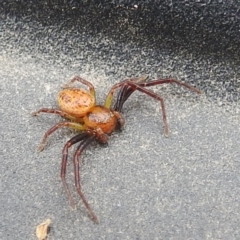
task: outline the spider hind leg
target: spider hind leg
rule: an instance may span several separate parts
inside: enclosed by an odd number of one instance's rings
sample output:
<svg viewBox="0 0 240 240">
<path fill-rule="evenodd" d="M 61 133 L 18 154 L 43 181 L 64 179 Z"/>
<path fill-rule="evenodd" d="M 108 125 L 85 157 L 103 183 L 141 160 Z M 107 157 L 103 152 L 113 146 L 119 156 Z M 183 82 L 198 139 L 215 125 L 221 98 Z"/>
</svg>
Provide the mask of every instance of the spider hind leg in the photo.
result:
<svg viewBox="0 0 240 240">
<path fill-rule="evenodd" d="M 71 207 L 75 209 L 75 204 L 71 195 L 68 185 L 66 181 L 66 169 L 68 157 L 68 149 L 73 145 L 85 139 L 89 136 L 88 133 L 80 133 L 72 138 L 68 141 L 67 142 L 64 147 L 62 153 L 62 158 L 61 173 L 61 177 L 64 188 L 68 196 L 69 201 L 71 205 Z"/>
<path fill-rule="evenodd" d="M 91 208 L 84 195 L 81 189 L 80 178 L 80 173 L 79 158 L 83 151 L 95 138 L 95 137 L 96 136 L 92 135 L 83 140 L 78 147 L 74 155 L 74 168 L 75 182 L 75 186 L 78 193 L 88 211 L 92 218 L 95 223 L 99 223 L 99 221 L 97 217 Z"/>
</svg>

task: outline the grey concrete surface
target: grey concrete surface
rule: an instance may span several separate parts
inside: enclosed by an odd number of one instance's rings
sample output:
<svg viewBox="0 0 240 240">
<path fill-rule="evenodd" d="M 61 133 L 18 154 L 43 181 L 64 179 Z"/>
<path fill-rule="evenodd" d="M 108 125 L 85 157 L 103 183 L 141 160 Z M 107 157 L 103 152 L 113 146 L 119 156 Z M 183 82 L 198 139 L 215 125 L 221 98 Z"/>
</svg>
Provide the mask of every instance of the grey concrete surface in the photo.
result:
<svg viewBox="0 0 240 240">
<path fill-rule="evenodd" d="M 0 24 L 0 89 L 1 115 L 0 214 L 0 239 L 8 240 L 17 239 L 35 239 L 35 227 L 49 217 L 52 221 L 49 239 L 204 239 L 239 239 L 240 207 L 240 185 L 239 142 L 240 138 L 239 113 L 240 68 L 237 62 L 198 55 L 184 51 L 177 54 L 169 48 L 158 49 L 140 45 L 135 42 L 124 43 L 120 41 L 115 41 L 102 34 L 92 35 L 85 32 L 77 32 L 59 29 L 55 26 L 44 26 L 39 23 L 23 19 L 6 18 Z M 45 131 L 60 120 L 58 116 L 43 114 L 33 118 L 30 113 L 42 107 L 50 107 L 57 108 L 56 97 L 62 85 L 75 75 L 80 75 L 93 83 L 97 91 L 98 102 L 102 103 L 111 85 L 127 77 L 149 75 L 151 79 L 172 77 L 196 86 L 203 91 L 205 95 L 200 96 L 176 85 L 163 85 L 152 89 L 163 96 L 165 100 L 170 132 L 169 138 L 164 138 L 162 117 L 158 102 L 140 93 L 135 93 L 124 106 L 126 125 L 123 131 L 112 134 L 107 148 L 94 143 L 83 153 L 81 174 L 83 190 L 100 221 L 99 225 L 94 224 L 89 218 L 86 210 L 76 193 L 73 197 L 78 204 L 77 210 L 71 210 L 59 177 L 62 147 L 67 140 L 77 132 L 67 129 L 60 130 L 49 138 L 46 148 L 40 153 L 35 152 Z M 68 181 L 74 193 L 72 164 L 69 160 L 68 171 Z"/>
</svg>

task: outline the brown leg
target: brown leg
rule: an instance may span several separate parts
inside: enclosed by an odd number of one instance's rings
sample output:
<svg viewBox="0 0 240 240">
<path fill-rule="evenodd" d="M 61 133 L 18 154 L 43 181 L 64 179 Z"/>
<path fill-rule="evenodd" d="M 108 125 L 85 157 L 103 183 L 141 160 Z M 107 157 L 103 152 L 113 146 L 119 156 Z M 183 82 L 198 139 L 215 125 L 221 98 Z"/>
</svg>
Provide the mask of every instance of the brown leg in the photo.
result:
<svg viewBox="0 0 240 240">
<path fill-rule="evenodd" d="M 47 137 L 57 130 L 58 129 L 62 127 L 68 127 L 82 131 L 82 130 L 86 130 L 85 129 L 84 125 L 78 123 L 70 122 L 61 122 L 57 124 L 50 129 L 46 132 L 42 141 L 38 149 L 38 152 L 42 151 L 46 143 Z"/>
<path fill-rule="evenodd" d="M 81 190 L 80 180 L 80 176 L 79 157 L 84 149 L 94 140 L 95 136 L 89 136 L 88 138 L 81 142 L 76 151 L 74 157 L 74 167 L 75 179 L 75 183 L 76 189 L 83 202 L 85 206 L 89 212 L 92 218 L 95 223 L 99 223 L 99 221 L 97 217 L 93 211 L 92 210 L 83 193 Z"/>
<path fill-rule="evenodd" d="M 175 83 L 190 89 L 190 90 L 194 91 L 199 94 L 201 94 L 203 93 L 199 90 L 185 83 L 181 82 L 177 80 L 171 79 L 158 79 L 160 80 L 155 80 L 148 82 L 133 82 L 142 87 L 146 87 L 163 84 L 166 83 Z M 118 94 L 116 103 L 114 107 L 114 110 L 119 111 L 121 112 L 124 103 L 135 90 L 128 86 L 125 81 Z M 121 84 L 122 82 L 119 84 Z"/>
<path fill-rule="evenodd" d="M 190 89 L 190 90 L 194 91 L 199 94 L 203 93 L 199 90 L 185 83 L 179 82 L 178 80 L 170 79 L 158 79 L 160 80 L 156 80 L 148 82 L 140 81 L 142 82 L 135 82 L 130 80 L 121 82 L 113 86 L 108 95 L 105 104 L 109 105 L 109 99 L 111 99 L 114 93 L 117 88 L 121 87 L 121 88 L 118 94 L 116 103 L 114 107 L 114 110 L 119 111 L 121 112 L 124 103 L 135 90 L 138 90 L 149 95 L 150 96 L 160 101 L 162 109 L 164 125 L 165 125 L 165 135 L 168 136 L 168 126 L 166 118 L 166 113 L 164 101 L 160 96 L 144 88 L 145 87 L 146 87 L 163 84 L 166 83 L 175 83 Z"/>
<path fill-rule="evenodd" d="M 128 84 L 135 90 L 133 91 L 137 90 L 142 92 L 150 96 L 155 99 L 159 100 L 161 104 L 163 118 L 164 126 L 164 132 L 166 137 L 168 137 L 169 133 L 167 120 L 166 115 L 165 105 L 164 102 L 163 98 L 151 91 L 145 88 L 131 82 L 128 82 Z"/>
<path fill-rule="evenodd" d="M 42 112 L 43 113 L 51 113 L 56 114 L 68 119 L 75 121 L 79 121 L 79 119 L 77 119 L 77 118 L 70 115 L 62 111 L 53 109 L 43 108 L 41 109 L 40 109 L 37 111 L 32 113 L 33 116 L 35 116 Z"/>
<path fill-rule="evenodd" d="M 122 86 L 117 96 L 117 99 L 115 104 L 113 108 L 115 111 L 122 112 L 123 105 L 125 102 L 135 90 L 130 87 L 131 86 L 125 85 L 123 86 Z"/>
<path fill-rule="evenodd" d="M 122 99 L 122 101 L 126 101 L 129 96 L 136 90 L 140 91 L 160 101 L 161 102 L 162 114 L 163 114 L 164 128 L 165 136 L 167 137 L 169 132 L 168 130 L 168 126 L 166 116 L 165 106 L 163 98 L 153 92 L 148 90 L 142 86 L 140 85 L 142 84 L 146 85 L 148 83 L 133 83 L 135 82 L 130 80 L 128 81 L 124 81 L 117 84 L 112 87 L 108 95 L 107 96 L 105 103 L 105 107 L 111 108 L 110 107 L 113 95 L 116 89 L 120 87 L 124 88 L 126 89 L 121 91 L 126 94 Z M 126 86 L 130 86 L 130 89 L 125 88 L 125 87 Z M 125 102 L 123 102 L 118 106 L 122 107 L 122 104 Z"/>
<path fill-rule="evenodd" d="M 196 88 L 192 86 L 185 83 L 181 82 L 177 80 L 171 79 L 158 79 L 160 80 L 155 80 L 145 83 L 138 83 L 137 85 L 141 86 L 142 87 L 147 87 L 151 86 L 158 85 L 166 83 L 175 83 L 179 85 L 183 86 L 199 94 L 202 94 L 202 92 Z"/>
<path fill-rule="evenodd" d="M 68 198 L 73 209 L 74 207 L 75 209 L 75 205 L 69 189 L 66 180 L 66 168 L 68 156 L 68 149 L 74 144 L 82 140 L 88 136 L 89 136 L 88 133 L 82 133 L 75 136 L 68 141 L 65 145 L 62 152 L 63 156 L 62 157 L 61 176 L 62 182 L 65 190 L 68 196 Z"/>
<path fill-rule="evenodd" d="M 113 86 L 110 90 L 106 98 L 104 106 L 108 108 L 112 107 L 111 106 L 112 101 L 114 92 L 115 92 L 115 90 L 125 85 L 127 85 L 128 82 L 132 82 L 138 84 L 142 83 L 146 81 L 148 77 L 146 76 L 142 76 L 138 78 L 127 79 L 122 81 L 121 82 L 114 85 Z M 123 90 L 125 89 L 122 90 L 124 91 L 127 89 Z"/>
</svg>

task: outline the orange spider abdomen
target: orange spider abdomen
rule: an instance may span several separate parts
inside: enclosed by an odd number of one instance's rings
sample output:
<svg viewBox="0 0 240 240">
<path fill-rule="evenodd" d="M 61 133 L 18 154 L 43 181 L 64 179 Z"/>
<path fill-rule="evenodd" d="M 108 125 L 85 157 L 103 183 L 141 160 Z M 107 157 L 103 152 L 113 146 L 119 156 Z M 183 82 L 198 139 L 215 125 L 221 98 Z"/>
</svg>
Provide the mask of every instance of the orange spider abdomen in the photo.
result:
<svg viewBox="0 0 240 240">
<path fill-rule="evenodd" d="M 101 128 L 101 129 L 104 133 L 109 134 L 115 130 L 117 123 L 117 118 L 114 113 L 114 112 L 107 108 L 103 106 L 97 106 L 99 105 L 95 106 L 91 109 L 89 111 L 83 118 L 83 120 L 86 126 L 92 129 L 94 129 Z"/>
<path fill-rule="evenodd" d="M 95 101 L 94 97 L 90 93 L 85 90 L 81 89 L 72 88 L 70 89 L 65 89 L 60 92 L 58 96 L 58 103 L 61 110 L 75 117 L 82 117 L 95 105 Z"/>
</svg>

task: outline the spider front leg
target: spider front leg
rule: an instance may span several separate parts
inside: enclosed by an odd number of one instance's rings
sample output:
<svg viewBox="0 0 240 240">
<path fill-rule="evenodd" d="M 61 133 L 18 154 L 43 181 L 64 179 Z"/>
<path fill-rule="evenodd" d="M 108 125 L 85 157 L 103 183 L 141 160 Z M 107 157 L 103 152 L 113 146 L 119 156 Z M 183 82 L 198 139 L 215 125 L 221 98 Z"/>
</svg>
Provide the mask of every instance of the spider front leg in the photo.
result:
<svg viewBox="0 0 240 240">
<path fill-rule="evenodd" d="M 119 83 L 115 84 L 111 89 L 106 98 L 104 106 L 108 108 L 112 107 L 111 106 L 112 101 L 115 90 L 123 86 L 125 86 L 124 87 L 120 89 L 120 92 L 118 96 L 118 100 L 116 101 L 122 101 L 121 97 L 125 94 L 121 94 L 123 93 L 127 93 L 125 92 L 129 90 L 127 87 L 127 83 L 130 82 L 137 83 L 141 83 L 145 82 L 148 78 L 148 76 L 140 76 L 142 77 L 129 79 L 124 80 Z M 130 90 L 131 93 L 128 95 L 130 96 L 133 91 Z M 117 110 L 116 108 L 115 110 Z"/>
<path fill-rule="evenodd" d="M 179 81 L 174 79 L 160 79 L 156 80 L 153 80 L 149 82 L 145 83 L 142 83 L 136 84 L 142 87 L 146 87 L 158 85 L 166 83 L 175 83 L 182 86 L 187 88 L 199 94 L 202 94 L 202 92 L 196 88 L 190 85 Z"/>
<path fill-rule="evenodd" d="M 79 123 L 69 122 L 61 122 L 57 124 L 50 129 L 46 132 L 40 145 L 38 149 L 38 152 L 42 151 L 45 145 L 46 145 L 46 141 L 49 135 L 50 135 L 58 129 L 62 127 L 68 127 L 78 130 L 82 131 L 85 130 L 85 126 Z"/>
<path fill-rule="evenodd" d="M 179 85 L 183 86 L 199 94 L 202 94 L 202 92 L 196 88 L 192 86 L 173 79 L 158 79 L 160 80 L 149 81 L 151 82 L 139 81 L 141 82 L 134 81 L 130 81 L 132 80 L 126 81 L 126 80 L 114 85 L 111 89 L 107 97 L 105 102 L 105 106 L 109 106 L 110 107 L 112 99 L 114 93 L 117 88 L 121 88 L 118 94 L 116 103 L 113 110 L 120 111 L 121 113 L 123 105 L 125 102 L 133 92 L 137 90 L 142 92 L 160 101 L 162 110 L 164 125 L 165 132 L 165 136 L 168 136 L 168 126 L 166 117 L 166 113 L 165 106 L 163 98 L 153 92 L 146 89 L 145 87 L 149 87 L 151 86 L 158 85 L 166 83 L 175 83 Z"/>
<path fill-rule="evenodd" d="M 81 190 L 80 179 L 80 175 L 79 158 L 83 150 L 94 140 L 95 136 L 94 135 L 90 136 L 81 142 L 76 151 L 74 157 L 74 165 L 75 183 L 76 189 L 83 202 L 85 206 L 89 212 L 92 218 L 95 223 L 99 223 L 99 221 L 97 217 L 91 208 L 84 195 L 82 191 Z"/>
<path fill-rule="evenodd" d="M 116 111 L 121 112 L 124 103 L 135 90 L 133 89 L 129 86 L 125 84 L 121 87 L 117 96 L 117 99 L 115 104 L 113 108 Z M 134 79 L 124 80 L 126 81 L 124 82 L 129 81 L 136 83 L 145 83 L 147 81 L 148 77 L 149 76 L 142 76 L 142 77 Z"/>
<path fill-rule="evenodd" d="M 198 92 L 196 93 L 201 94 L 203 93 L 199 90 L 189 85 L 178 81 L 173 79 L 161 79 L 159 80 L 153 81 L 146 83 L 141 83 L 137 84 L 130 82 L 126 83 L 129 85 L 133 88 L 134 91 L 137 90 L 142 92 L 150 96 L 151 97 L 156 99 L 160 101 L 162 110 L 165 133 L 165 135 L 167 138 L 169 133 L 168 129 L 168 125 L 167 121 L 166 114 L 165 106 L 163 98 L 151 91 L 143 87 L 145 87 L 152 86 L 165 83 L 169 83 L 173 82 L 183 86 L 192 90 L 193 91 Z"/>
<path fill-rule="evenodd" d="M 167 138 L 169 134 L 167 119 L 166 115 L 165 104 L 163 98 L 153 92 L 138 85 L 130 82 L 128 84 L 135 90 L 133 91 L 137 90 L 142 92 L 146 94 L 155 99 L 160 101 L 161 105 L 162 112 L 164 125 L 164 134 Z"/>
<path fill-rule="evenodd" d="M 137 83 L 133 82 L 135 81 L 128 80 L 130 81 L 124 81 L 114 85 L 111 89 L 107 96 L 105 103 L 105 107 L 106 107 L 110 108 L 113 96 L 116 89 L 122 87 L 123 89 L 122 93 L 127 95 L 122 97 L 122 101 L 118 107 L 117 105 L 117 108 L 120 107 L 120 110 L 123 104 L 132 93 L 137 90 L 142 92 L 160 101 L 162 110 L 164 126 L 164 133 L 167 138 L 169 134 L 169 133 L 167 120 L 165 106 L 163 98 L 153 92 L 148 90 L 143 87 L 141 87 L 141 83 Z M 128 86 L 131 88 L 126 88 Z M 146 83 L 142 83 L 143 84 L 148 84 Z"/>
</svg>

